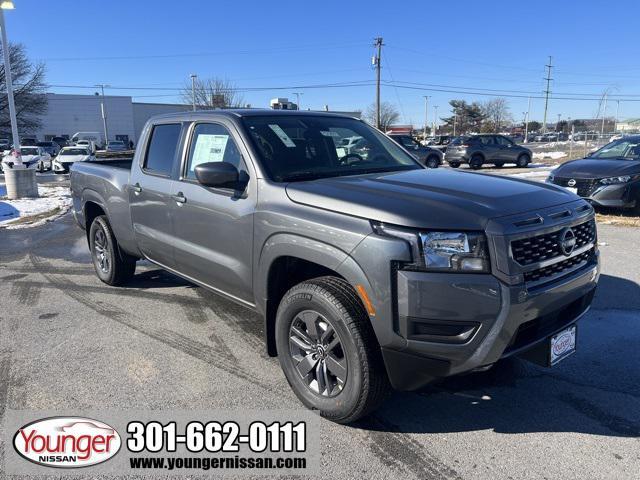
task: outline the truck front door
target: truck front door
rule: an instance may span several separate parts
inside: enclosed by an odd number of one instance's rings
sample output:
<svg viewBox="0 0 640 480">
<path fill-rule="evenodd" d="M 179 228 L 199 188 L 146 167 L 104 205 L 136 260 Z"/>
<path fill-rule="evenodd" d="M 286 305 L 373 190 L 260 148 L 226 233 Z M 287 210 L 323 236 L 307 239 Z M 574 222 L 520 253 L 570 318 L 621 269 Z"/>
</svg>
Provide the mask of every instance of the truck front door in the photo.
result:
<svg viewBox="0 0 640 480">
<path fill-rule="evenodd" d="M 175 242 L 176 271 L 211 288 L 249 304 L 253 304 L 252 285 L 253 229 L 253 218 L 256 205 L 256 181 L 250 174 L 250 166 L 243 160 L 243 153 L 248 159 L 248 152 L 244 151 L 241 140 L 233 125 L 220 119 L 220 123 L 206 122 L 195 123 L 190 128 L 187 153 L 175 186 L 172 205 L 173 224 L 176 233 Z M 238 188 L 212 188 L 203 186 L 197 182 L 194 169 L 199 163 L 226 161 L 236 166 L 240 172 L 241 184 Z"/>
<path fill-rule="evenodd" d="M 139 248 L 147 258 L 163 266 L 173 268 L 175 264 L 174 257 L 174 233 L 171 220 L 171 206 L 173 202 L 171 195 L 175 182 L 171 177 L 177 161 L 182 127 L 181 123 L 154 124 L 145 145 L 140 165 L 133 165 L 129 189 L 129 200 L 134 233 Z"/>
</svg>

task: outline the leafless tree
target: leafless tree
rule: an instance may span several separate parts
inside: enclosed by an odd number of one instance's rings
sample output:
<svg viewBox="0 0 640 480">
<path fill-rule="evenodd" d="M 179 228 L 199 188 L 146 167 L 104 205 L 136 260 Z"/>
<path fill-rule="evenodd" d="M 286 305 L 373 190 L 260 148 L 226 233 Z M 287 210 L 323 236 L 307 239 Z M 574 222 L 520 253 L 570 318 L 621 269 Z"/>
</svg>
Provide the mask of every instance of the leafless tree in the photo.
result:
<svg viewBox="0 0 640 480">
<path fill-rule="evenodd" d="M 504 98 L 498 97 L 483 103 L 482 107 L 486 120 L 483 126 L 483 130 L 487 132 L 499 132 L 503 126 L 512 121 L 512 118 L 509 109 L 508 101 Z"/>
<path fill-rule="evenodd" d="M 397 122 L 400 117 L 400 114 L 393 104 L 386 102 L 381 102 L 380 107 L 380 125 L 382 130 L 385 131 L 390 126 Z M 376 121 L 376 107 L 375 103 L 368 107 L 365 113 L 365 118 L 371 125 L 375 125 Z"/>
<path fill-rule="evenodd" d="M 195 98 L 196 108 L 201 109 L 226 108 L 235 108 L 243 106 L 244 100 L 243 96 L 239 93 L 236 86 L 229 80 L 217 77 L 195 80 Z M 193 103 L 192 86 L 190 79 L 185 85 L 181 95 L 184 103 L 189 104 Z"/>
<path fill-rule="evenodd" d="M 9 52 L 16 110 L 18 129 L 21 135 L 36 130 L 41 124 L 41 116 L 46 112 L 47 106 L 45 76 L 45 67 L 43 63 L 32 64 L 27 57 L 25 47 L 21 44 L 9 44 Z M 10 120 L 6 88 L 6 79 L 4 63 L 0 67 L 0 131 L 7 135 L 10 130 Z"/>
</svg>

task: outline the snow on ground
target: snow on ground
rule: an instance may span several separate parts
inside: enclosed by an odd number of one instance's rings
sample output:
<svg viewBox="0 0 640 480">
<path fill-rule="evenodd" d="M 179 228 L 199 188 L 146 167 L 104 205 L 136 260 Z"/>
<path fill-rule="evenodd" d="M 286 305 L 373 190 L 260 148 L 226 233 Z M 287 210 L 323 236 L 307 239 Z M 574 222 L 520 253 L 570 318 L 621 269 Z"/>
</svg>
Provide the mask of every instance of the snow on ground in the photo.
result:
<svg viewBox="0 0 640 480">
<path fill-rule="evenodd" d="M 549 158 L 554 160 L 562 158 L 566 156 L 567 156 L 567 152 L 563 151 L 549 151 L 547 152 L 537 152 L 533 153 L 533 158 L 536 159 L 542 159 Z"/>
<path fill-rule="evenodd" d="M 70 208 L 72 204 L 70 191 L 68 187 L 56 186 L 38 185 L 39 197 L 31 199 L 9 200 L 5 198 L 6 194 L 6 188 L 4 184 L 0 184 L 0 228 L 22 228 L 40 225 L 46 222 L 56 218 L 67 212 Z M 15 225 L 10 224 L 18 218 L 22 219 L 25 223 L 21 222 Z M 27 219 L 34 216 L 39 216 L 32 222 L 28 222 Z M 48 212 L 52 213 L 49 215 L 44 215 Z"/>
</svg>

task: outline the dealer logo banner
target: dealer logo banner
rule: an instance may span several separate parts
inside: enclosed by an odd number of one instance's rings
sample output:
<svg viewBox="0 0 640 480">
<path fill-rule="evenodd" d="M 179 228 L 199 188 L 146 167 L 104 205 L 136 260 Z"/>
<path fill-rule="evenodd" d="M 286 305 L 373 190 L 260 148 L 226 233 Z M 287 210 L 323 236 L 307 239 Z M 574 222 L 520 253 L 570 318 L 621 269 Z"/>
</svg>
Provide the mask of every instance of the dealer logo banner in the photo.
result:
<svg viewBox="0 0 640 480">
<path fill-rule="evenodd" d="M 115 429 L 107 424 L 93 419 L 78 417 L 53 417 L 36 421 L 19 428 L 13 439 L 13 446 L 17 453 L 24 458 L 34 463 L 50 467 L 65 468 L 76 468 L 94 465 L 107 461 L 117 453 L 121 446 L 121 437 Z"/>
</svg>

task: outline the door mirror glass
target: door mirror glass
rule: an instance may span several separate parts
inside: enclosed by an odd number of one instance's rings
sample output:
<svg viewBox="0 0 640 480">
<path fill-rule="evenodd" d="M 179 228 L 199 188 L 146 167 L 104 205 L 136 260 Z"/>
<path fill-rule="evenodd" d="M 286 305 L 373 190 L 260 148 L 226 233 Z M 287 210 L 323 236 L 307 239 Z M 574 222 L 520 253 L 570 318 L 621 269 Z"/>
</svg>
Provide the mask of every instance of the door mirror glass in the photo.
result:
<svg viewBox="0 0 640 480">
<path fill-rule="evenodd" d="M 224 188 L 237 188 L 239 181 L 239 171 L 233 164 L 226 162 L 208 162 L 197 165 L 195 168 L 195 174 L 196 178 L 201 185 L 209 187 Z"/>
</svg>

